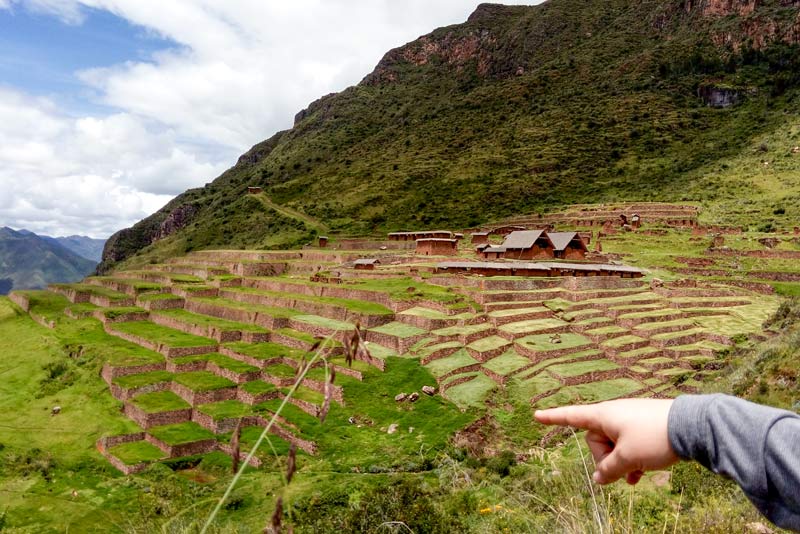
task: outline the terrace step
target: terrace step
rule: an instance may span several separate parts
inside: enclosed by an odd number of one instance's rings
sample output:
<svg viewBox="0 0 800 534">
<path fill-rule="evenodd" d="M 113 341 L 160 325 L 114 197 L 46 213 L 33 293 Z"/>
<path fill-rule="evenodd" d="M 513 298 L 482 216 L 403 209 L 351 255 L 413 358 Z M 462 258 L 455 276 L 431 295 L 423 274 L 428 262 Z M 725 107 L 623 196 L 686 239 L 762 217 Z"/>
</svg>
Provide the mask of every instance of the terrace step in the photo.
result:
<svg viewBox="0 0 800 534">
<path fill-rule="evenodd" d="M 626 335 L 620 337 L 609 339 L 601 343 L 601 348 L 613 353 L 626 352 L 645 347 L 649 344 L 649 340 L 632 335 Z"/>
<path fill-rule="evenodd" d="M 553 311 L 541 305 L 528 308 L 515 308 L 504 310 L 496 310 L 488 314 L 489 321 L 497 327 L 510 323 L 526 320 L 541 319 L 554 317 Z"/>
<path fill-rule="evenodd" d="M 583 335 L 584 335 L 596 343 L 601 343 L 608 340 L 632 334 L 631 332 L 625 328 L 614 325 L 609 325 L 583 331 Z"/>
<path fill-rule="evenodd" d="M 679 345 L 684 345 L 698 342 L 705 338 L 705 330 L 701 328 L 694 328 L 688 330 L 665 333 L 655 335 L 650 338 L 651 342 L 654 346 L 662 348 Z"/>
<path fill-rule="evenodd" d="M 484 304 L 484 309 L 488 312 L 492 312 L 501 310 L 524 309 L 540 306 L 542 306 L 542 301 L 538 300 L 532 301 L 498 301 Z"/>
<path fill-rule="evenodd" d="M 658 348 L 651 346 L 646 346 L 641 348 L 627 351 L 619 351 L 614 354 L 613 358 L 618 361 L 630 364 L 634 363 L 642 359 L 663 356 L 664 351 Z"/>
<path fill-rule="evenodd" d="M 643 337 L 650 337 L 659 334 L 663 334 L 684 331 L 694 327 L 697 325 L 690 319 L 681 319 L 681 320 L 653 323 L 644 323 L 632 329 L 632 333 Z"/>
<path fill-rule="evenodd" d="M 624 314 L 617 317 L 617 323 L 621 326 L 632 329 L 641 324 L 655 322 L 664 322 L 687 318 L 688 315 L 684 312 L 674 310 L 666 309 L 655 310 L 651 312 L 645 312 L 633 314 Z"/>
<path fill-rule="evenodd" d="M 285 308 L 312 315 L 316 315 L 339 321 L 359 322 L 364 326 L 368 328 L 385 324 L 394 320 L 394 315 L 389 309 L 374 303 L 370 307 L 359 301 L 324 297 L 316 297 L 299 294 L 267 291 L 245 288 L 225 288 L 219 290 L 219 297 L 248 304 L 277 308 Z M 364 311 L 357 310 L 364 307 Z"/>
</svg>

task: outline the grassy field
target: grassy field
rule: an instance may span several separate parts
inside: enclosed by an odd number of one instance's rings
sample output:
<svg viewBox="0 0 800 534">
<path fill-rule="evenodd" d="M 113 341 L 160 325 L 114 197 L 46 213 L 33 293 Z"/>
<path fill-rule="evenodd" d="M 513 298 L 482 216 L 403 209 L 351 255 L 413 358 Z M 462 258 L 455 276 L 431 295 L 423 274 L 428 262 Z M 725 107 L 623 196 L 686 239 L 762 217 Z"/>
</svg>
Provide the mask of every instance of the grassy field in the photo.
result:
<svg viewBox="0 0 800 534">
<path fill-rule="evenodd" d="M 235 384 L 229 380 L 207 371 L 192 371 L 194 372 L 180 373 L 176 374 L 172 379 L 177 383 L 185 386 L 195 392 L 201 392 L 214 390 L 234 386 Z"/>
<path fill-rule="evenodd" d="M 208 338 L 193 335 L 145 321 L 136 321 L 134 322 L 126 322 L 114 324 L 114 329 L 130 334 L 141 337 L 152 342 L 166 345 L 170 347 L 188 347 L 215 346 L 217 342 Z"/>
<path fill-rule="evenodd" d="M 174 393 L 170 391 L 163 391 L 161 392 L 147 393 L 136 396 L 130 401 L 135 405 L 148 413 L 164 412 L 191 408 L 191 405 Z"/>
<path fill-rule="evenodd" d="M 265 329 L 255 325 L 225 320 L 194 313 L 181 309 L 166 310 L 159 311 L 158 314 L 178 320 L 191 325 L 217 328 L 223 331 L 265 332 Z"/>
</svg>

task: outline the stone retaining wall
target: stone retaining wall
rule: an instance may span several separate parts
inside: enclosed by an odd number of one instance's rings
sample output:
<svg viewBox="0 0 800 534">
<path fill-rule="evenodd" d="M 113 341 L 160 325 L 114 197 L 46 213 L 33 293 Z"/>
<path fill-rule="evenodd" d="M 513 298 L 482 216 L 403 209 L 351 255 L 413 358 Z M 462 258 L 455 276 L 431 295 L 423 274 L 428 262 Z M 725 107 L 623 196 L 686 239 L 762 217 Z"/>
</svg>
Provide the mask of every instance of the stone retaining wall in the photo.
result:
<svg viewBox="0 0 800 534">
<path fill-rule="evenodd" d="M 461 346 L 458 346 L 456 347 L 448 347 L 440 348 L 432 352 L 425 356 L 420 359 L 420 364 L 424 366 L 431 362 L 439 359 L 443 359 L 452 356 L 456 352 L 465 347 Z"/>
<path fill-rule="evenodd" d="M 492 359 L 501 355 L 510 349 L 512 345 L 503 345 L 503 346 L 488 350 L 484 351 L 479 351 L 470 347 L 466 347 L 467 352 L 475 359 L 480 362 L 484 363 Z"/>
<path fill-rule="evenodd" d="M 8 296 L 11 301 L 21 308 L 24 312 L 29 312 L 30 308 L 30 299 L 25 295 L 12 291 Z"/>
<path fill-rule="evenodd" d="M 237 400 L 249 405 L 253 405 L 277 398 L 281 398 L 282 394 L 277 390 L 254 394 L 248 392 L 242 389 L 239 389 L 237 395 Z"/>
<path fill-rule="evenodd" d="M 156 371 L 166 370 L 166 362 L 153 362 L 155 363 L 131 366 L 113 366 L 108 363 L 104 363 L 101 373 L 101 377 L 110 385 L 114 378 Z"/>
<path fill-rule="evenodd" d="M 103 328 L 107 333 L 136 344 L 153 351 L 158 352 L 169 358 L 175 358 L 209 353 L 217 351 L 218 345 L 213 345 L 190 347 L 172 347 L 143 338 L 126 332 L 122 332 L 115 329 L 110 324 L 106 323 Z"/>
<path fill-rule="evenodd" d="M 149 311 L 154 311 L 170 309 L 179 309 L 184 307 L 185 302 L 183 298 L 177 297 L 173 299 L 143 300 L 137 297 L 135 305 Z"/>
<path fill-rule="evenodd" d="M 449 389 L 456 386 L 466 383 L 474 379 L 476 376 L 463 376 L 454 379 L 446 384 L 442 384 L 440 381 L 444 379 L 437 379 L 437 382 L 439 382 L 441 394 L 446 397 L 445 392 Z"/>
<path fill-rule="evenodd" d="M 284 297 L 260 294 L 255 294 L 226 290 L 221 290 L 219 296 L 232 300 L 251 304 L 292 309 L 308 314 L 321 316 L 341 321 L 359 322 L 364 326 L 368 328 L 385 324 L 393 320 L 393 315 L 377 315 L 354 312 L 342 306 L 334 304 L 311 302 Z"/>
<path fill-rule="evenodd" d="M 112 396 L 121 401 L 125 401 L 142 394 L 164 391 L 170 388 L 171 380 L 164 380 L 166 381 L 136 387 L 128 388 L 127 389 L 113 383 L 109 384 L 110 389 Z"/>
<path fill-rule="evenodd" d="M 490 378 L 494 381 L 500 386 L 504 386 L 508 380 L 508 376 L 504 376 L 484 367 L 485 368 L 481 368 L 481 372 Z"/>
<path fill-rule="evenodd" d="M 103 308 L 124 307 L 129 307 L 134 305 L 134 298 L 117 299 L 113 299 L 107 296 L 91 294 L 89 298 L 90 303 Z"/>
<path fill-rule="evenodd" d="M 402 338 L 388 334 L 368 330 L 364 332 L 364 339 L 371 343 L 375 343 L 394 350 L 399 354 L 407 352 L 409 348 L 424 338 L 429 337 L 428 333 L 419 334 L 405 338 Z"/>
<path fill-rule="evenodd" d="M 215 287 L 202 289 L 192 289 L 184 287 L 173 286 L 168 290 L 172 294 L 185 299 L 190 297 L 203 298 L 214 298 L 218 296 L 219 289 Z"/>
<path fill-rule="evenodd" d="M 497 327 L 510 323 L 516 322 L 555 317 L 552 311 L 540 304 L 541 309 L 540 311 L 528 312 L 521 314 L 505 316 L 489 316 L 488 320 Z"/>
<path fill-rule="evenodd" d="M 243 323 L 254 324 L 256 319 L 257 313 L 252 311 L 236 309 L 210 303 L 202 302 L 189 299 L 185 304 L 185 309 L 190 312 L 215 317 L 226 320 Z"/>
<path fill-rule="evenodd" d="M 171 382 L 170 390 L 177 395 L 193 406 L 215 402 L 229 400 L 233 400 L 237 398 L 238 390 L 236 387 L 229 387 L 208 391 L 196 392 L 185 386 L 175 382 Z"/>
<path fill-rule="evenodd" d="M 481 363 L 477 363 L 458 368 L 450 371 L 436 378 L 437 382 L 440 384 L 449 378 L 458 375 L 482 370 Z M 447 385 L 448 388 L 454 385 L 451 383 Z"/>
<path fill-rule="evenodd" d="M 174 360 L 167 360 L 166 365 L 166 370 L 175 373 L 181 373 L 206 370 L 207 364 L 208 362 L 204 360 L 200 360 L 188 362 L 184 362 L 179 364 Z"/>
<path fill-rule="evenodd" d="M 37 314 L 33 312 L 29 312 L 29 315 L 33 321 L 46 328 L 50 329 L 54 329 L 56 325 L 55 321 L 46 319 L 43 315 Z"/>
<path fill-rule="evenodd" d="M 90 315 L 104 324 L 109 323 L 127 322 L 144 321 L 148 320 L 150 316 L 148 312 L 131 312 L 119 314 L 109 318 L 106 314 L 106 310 L 94 310 Z"/>
<path fill-rule="evenodd" d="M 767 283 L 746 281 L 742 280 L 726 280 L 719 283 L 740 288 L 762 294 L 769 295 L 775 294 L 775 290 L 773 286 Z"/>
<path fill-rule="evenodd" d="M 155 426 L 159 426 L 186 422 L 191 420 L 192 416 L 192 408 L 160 412 L 150 413 L 146 412 L 131 402 L 125 402 L 123 412 L 126 416 L 132 420 L 145 430 Z"/>
<path fill-rule="evenodd" d="M 221 367 L 212 361 L 208 361 L 206 366 L 206 370 L 224 378 L 226 378 L 237 384 L 240 384 L 258 379 L 262 376 L 260 371 L 254 371 L 242 373 L 239 373 L 227 368 Z"/>
</svg>

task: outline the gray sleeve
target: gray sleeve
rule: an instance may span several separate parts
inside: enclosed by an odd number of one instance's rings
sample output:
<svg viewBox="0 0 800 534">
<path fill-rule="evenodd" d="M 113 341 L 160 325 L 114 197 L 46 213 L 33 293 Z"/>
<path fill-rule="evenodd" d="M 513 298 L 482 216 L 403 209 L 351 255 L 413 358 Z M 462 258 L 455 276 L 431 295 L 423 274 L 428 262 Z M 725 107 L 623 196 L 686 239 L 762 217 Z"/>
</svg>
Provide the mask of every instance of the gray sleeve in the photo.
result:
<svg viewBox="0 0 800 534">
<path fill-rule="evenodd" d="M 731 478 L 741 487 L 746 495 L 760 511 L 778 526 L 800 531 L 800 417 L 794 413 L 756 404 L 726 395 L 687 395 L 678 397 L 674 402 L 669 413 L 668 426 L 669 440 L 676 454 L 682 458 L 695 460 L 714 472 Z"/>
</svg>

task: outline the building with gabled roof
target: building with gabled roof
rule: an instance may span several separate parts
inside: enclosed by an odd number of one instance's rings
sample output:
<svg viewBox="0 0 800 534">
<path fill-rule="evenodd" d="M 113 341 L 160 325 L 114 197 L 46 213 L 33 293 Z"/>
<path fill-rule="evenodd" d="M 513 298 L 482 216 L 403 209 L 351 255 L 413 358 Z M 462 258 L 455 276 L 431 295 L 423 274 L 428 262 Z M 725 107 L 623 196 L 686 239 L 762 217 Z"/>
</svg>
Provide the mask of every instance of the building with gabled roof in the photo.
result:
<svg viewBox="0 0 800 534">
<path fill-rule="evenodd" d="M 506 237 L 502 245 L 505 251 L 502 257 L 508 259 L 520 259 L 524 260 L 537 259 L 546 259 L 554 257 L 554 248 L 552 243 L 543 230 L 523 230 L 521 231 L 513 231 Z"/>
<path fill-rule="evenodd" d="M 373 258 L 361 258 L 355 260 L 354 264 L 354 268 L 358 270 L 374 270 L 377 265 L 380 265 L 380 260 Z"/>
<path fill-rule="evenodd" d="M 585 259 L 586 252 L 588 252 L 587 246 L 581 237 L 577 232 L 547 232 L 547 236 L 553 246 L 554 258 L 563 259 L 576 260 Z"/>
</svg>

